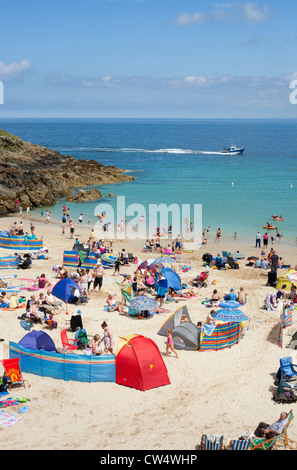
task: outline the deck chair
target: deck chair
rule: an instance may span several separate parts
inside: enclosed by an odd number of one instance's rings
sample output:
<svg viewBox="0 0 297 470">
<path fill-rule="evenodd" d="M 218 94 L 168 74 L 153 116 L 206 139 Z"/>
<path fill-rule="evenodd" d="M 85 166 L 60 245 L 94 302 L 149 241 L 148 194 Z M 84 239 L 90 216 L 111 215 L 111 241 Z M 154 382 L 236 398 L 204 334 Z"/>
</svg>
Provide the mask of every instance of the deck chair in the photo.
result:
<svg viewBox="0 0 297 470">
<path fill-rule="evenodd" d="M 249 450 L 250 444 L 250 439 L 234 439 L 232 445 L 231 449 L 228 450 Z"/>
<path fill-rule="evenodd" d="M 227 258 L 228 256 L 228 255 L 227 251 L 222 251 L 222 254 L 223 258 Z"/>
<path fill-rule="evenodd" d="M 45 321 L 45 325 L 50 329 L 54 329 L 57 328 L 57 322 L 52 319 L 46 319 Z"/>
<path fill-rule="evenodd" d="M 289 355 L 289 357 L 285 357 L 280 359 L 280 367 L 277 372 L 276 377 L 276 382 L 280 381 L 281 379 L 284 380 L 288 381 L 297 379 L 297 370 L 295 369 L 296 365 L 292 363 L 292 359 Z"/>
<path fill-rule="evenodd" d="M 65 329 L 64 328 L 61 332 L 61 342 L 62 340 L 63 351 L 73 351 L 78 349 L 78 344 L 77 346 L 78 340 L 72 339 L 72 340 L 69 340 L 67 334 L 67 330 Z M 71 341 L 73 342 L 71 343 L 70 341 Z"/>
<path fill-rule="evenodd" d="M 200 450 L 223 450 L 223 437 L 222 435 L 204 434 L 206 435 L 202 435 L 201 440 Z"/>
<path fill-rule="evenodd" d="M 290 378 L 297 378 L 297 371 L 295 368 L 297 365 L 293 364 L 292 361 L 292 357 L 288 356 L 290 357 L 281 358 L 280 361 L 280 366 L 282 375 L 287 377 Z"/>
<path fill-rule="evenodd" d="M 9 389 L 11 390 L 13 386 L 21 386 L 25 388 L 25 382 L 22 375 L 21 368 L 20 370 L 19 358 L 14 358 L 12 359 L 6 359 L 0 360 L 4 368 L 4 376 L 10 377 L 11 383 L 8 384 Z"/>
<path fill-rule="evenodd" d="M 284 428 L 282 433 L 270 439 L 260 438 L 255 438 L 251 439 L 251 443 L 250 450 L 269 450 L 273 448 L 278 449 L 278 443 L 293 450 L 297 450 L 297 442 L 293 440 L 288 437 L 287 430 L 289 426 L 294 418 L 293 411 L 291 410 L 288 415 L 288 422 Z"/>
<path fill-rule="evenodd" d="M 1 277 L 0 280 L 0 288 L 7 288 L 7 283 L 5 283 L 2 279 Z"/>
</svg>

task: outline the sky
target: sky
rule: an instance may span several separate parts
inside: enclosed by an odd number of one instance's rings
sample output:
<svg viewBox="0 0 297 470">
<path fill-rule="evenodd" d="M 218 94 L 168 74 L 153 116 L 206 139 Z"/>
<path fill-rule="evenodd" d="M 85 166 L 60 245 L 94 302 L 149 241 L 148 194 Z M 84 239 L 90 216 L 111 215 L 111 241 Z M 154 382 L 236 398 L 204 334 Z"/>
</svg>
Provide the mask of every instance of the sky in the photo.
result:
<svg viewBox="0 0 297 470">
<path fill-rule="evenodd" d="M 1 5 L 0 52 L 0 80 L 3 86 L 4 101 L 0 106 L 0 118 L 29 117 L 74 118 L 297 118 L 297 81 L 297 33 L 296 28 L 297 4 L 296 0 L 221 1 L 185 0 L 11 0 Z"/>
</svg>

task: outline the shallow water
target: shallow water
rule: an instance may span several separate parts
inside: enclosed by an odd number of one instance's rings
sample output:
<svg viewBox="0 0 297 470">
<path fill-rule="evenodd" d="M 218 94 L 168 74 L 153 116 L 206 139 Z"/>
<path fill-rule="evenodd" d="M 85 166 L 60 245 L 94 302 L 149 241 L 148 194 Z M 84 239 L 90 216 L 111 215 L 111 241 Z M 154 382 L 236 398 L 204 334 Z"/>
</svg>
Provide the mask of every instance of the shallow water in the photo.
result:
<svg viewBox="0 0 297 470">
<path fill-rule="evenodd" d="M 93 119 L 88 120 L 30 119 L 1 119 L 0 127 L 18 136 L 24 140 L 46 146 L 77 158 L 87 158 L 97 160 L 106 165 L 113 165 L 123 168 L 135 177 L 135 182 L 100 186 L 101 192 L 125 196 L 126 207 L 131 204 L 142 204 L 148 215 L 148 204 L 191 204 L 202 204 L 202 228 L 210 226 L 213 233 L 220 226 L 223 235 L 231 236 L 236 231 L 239 239 L 253 238 L 258 230 L 264 233 L 263 227 L 273 214 L 281 215 L 286 219 L 277 225 L 285 240 L 295 240 L 297 233 L 295 210 L 297 185 L 296 176 L 297 147 L 296 136 L 297 120 L 148 120 L 142 119 L 113 120 Z M 84 224 L 90 216 L 92 226 L 98 219 L 97 201 L 82 203 L 66 203 L 75 219 L 83 212 Z M 246 148 L 243 155 L 222 155 L 220 151 L 233 143 Z M 60 220 L 64 200 L 60 200 L 55 206 L 43 208 L 50 210 L 52 218 Z M 116 198 L 106 198 L 99 203 L 107 203 L 115 207 L 117 203 Z M 40 214 L 40 209 L 35 209 L 34 214 Z"/>
</svg>

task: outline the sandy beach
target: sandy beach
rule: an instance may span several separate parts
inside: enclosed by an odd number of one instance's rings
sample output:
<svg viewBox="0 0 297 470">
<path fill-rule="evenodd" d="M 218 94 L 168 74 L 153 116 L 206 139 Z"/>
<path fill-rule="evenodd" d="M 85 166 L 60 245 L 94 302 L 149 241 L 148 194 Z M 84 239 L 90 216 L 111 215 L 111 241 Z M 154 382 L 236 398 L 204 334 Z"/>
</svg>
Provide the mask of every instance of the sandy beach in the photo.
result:
<svg viewBox="0 0 297 470">
<path fill-rule="evenodd" d="M 222 351 L 190 351 L 180 350 L 178 359 L 172 354 L 165 356 L 166 338 L 156 334 L 170 313 L 163 312 L 143 320 L 104 310 L 108 293 L 121 293 L 111 270 L 107 270 L 103 283 L 103 292 L 91 294 L 89 302 L 81 308 L 83 325 L 89 335 L 102 334 L 101 323 L 105 320 L 113 331 L 115 339 L 115 352 L 120 336 L 136 333 L 152 338 L 159 348 L 167 368 L 171 384 L 143 392 L 113 383 L 92 383 L 68 382 L 25 373 L 26 389 L 18 389 L 11 395 L 29 397 L 28 411 L 19 422 L 9 428 L 0 427 L 0 449 L 5 450 L 9 449 L 94 450 L 196 450 L 204 433 L 223 434 L 225 444 L 247 431 L 253 432 L 261 420 L 270 423 L 275 422 L 283 410 L 297 412 L 297 404 L 284 405 L 275 403 L 271 397 L 276 388 L 273 384 L 280 358 L 291 355 L 295 358 L 295 351 L 285 348 L 291 339 L 284 331 L 284 348 L 277 344 L 280 312 L 263 310 L 265 297 L 276 290 L 267 286 L 267 271 L 246 266 L 248 256 L 260 256 L 262 249 L 255 248 L 255 239 L 246 244 L 222 237 L 219 244 L 214 242 L 214 236 L 210 236 L 207 245 L 198 247 L 193 253 L 183 253 L 183 262 L 177 265 L 177 271 L 185 284 L 202 271 L 202 253 L 209 252 L 215 256 L 223 251 L 238 251 L 245 254 L 245 259 L 240 260 L 240 270 L 210 270 L 208 286 L 199 290 L 196 297 L 175 303 L 166 304 L 165 308 L 173 313 L 182 303 L 187 305 L 192 322 L 205 321 L 208 311 L 201 302 L 216 288 L 221 296 L 232 287 L 237 292 L 242 285 L 248 294 L 248 301 L 241 309 L 250 319 L 248 331 L 238 345 Z M 1 275 L 5 276 L 18 274 L 9 283 L 16 286 L 20 284 L 19 278 L 34 279 L 44 272 L 53 285 L 57 282 L 53 267 L 62 263 L 64 249 L 71 251 L 74 241 L 70 239 L 68 225 L 65 235 L 61 235 L 61 225 L 36 220 L 36 236 L 43 236 L 49 260 L 35 260 L 30 270 L 2 270 Z M 8 341 L 18 342 L 26 333 L 18 321 L 19 312 L 0 310 L 1 336 L 5 341 L 0 344 L 1 357 L 8 357 Z M 113 252 L 118 253 L 122 248 L 143 260 L 155 257 L 141 251 L 143 241 L 114 241 Z M 68 317 L 62 313 L 57 316 L 58 328 L 50 331 L 41 325 L 34 326 L 35 329 L 44 329 L 53 339 L 57 347 L 61 347 L 60 333 L 70 316 L 78 311 L 78 307 L 70 304 Z M 280 257 L 293 267 L 297 264 L 297 245 L 278 242 L 272 246 Z M 81 241 L 87 241 L 91 228 L 76 224 L 75 235 Z M 8 229 L 14 220 L 20 220 L 19 215 L 1 218 L 1 230 Z M 122 273 L 132 274 L 136 268 L 135 264 L 120 268 Z M 292 439 L 297 439 L 297 431 L 293 421 L 289 434 Z M 24 228 L 29 231 L 30 218 L 23 215 Z M 1 249 L 0 256 L 8 256 L 13 251 Z M 180 267 L 186 264 L 192 268 L 183 274 Z M 297 326 L 297 313 L 293 311 L 293 326 Z M 282 275 L 287 269 L 278 269 L 278 276 Z M 31 292 L 23 291 L 27 299 Z"/>
</svg>

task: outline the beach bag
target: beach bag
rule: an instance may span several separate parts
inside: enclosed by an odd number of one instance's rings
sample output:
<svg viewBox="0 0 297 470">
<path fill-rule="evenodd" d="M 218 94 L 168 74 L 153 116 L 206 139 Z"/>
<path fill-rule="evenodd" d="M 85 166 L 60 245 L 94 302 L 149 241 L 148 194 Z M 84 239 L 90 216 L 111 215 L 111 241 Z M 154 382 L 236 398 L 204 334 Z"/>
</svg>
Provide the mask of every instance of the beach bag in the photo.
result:
<svg viewBox="0 0 297 470">
<path fill-rule="evenodd" d="M 10 377 L 4 375 L 4 376 L 0 385 L 0 391 L 1 393 L 6 392 L 8 392 L 8 388 L 11 383 L 11 381 Z"/>
</svg>

